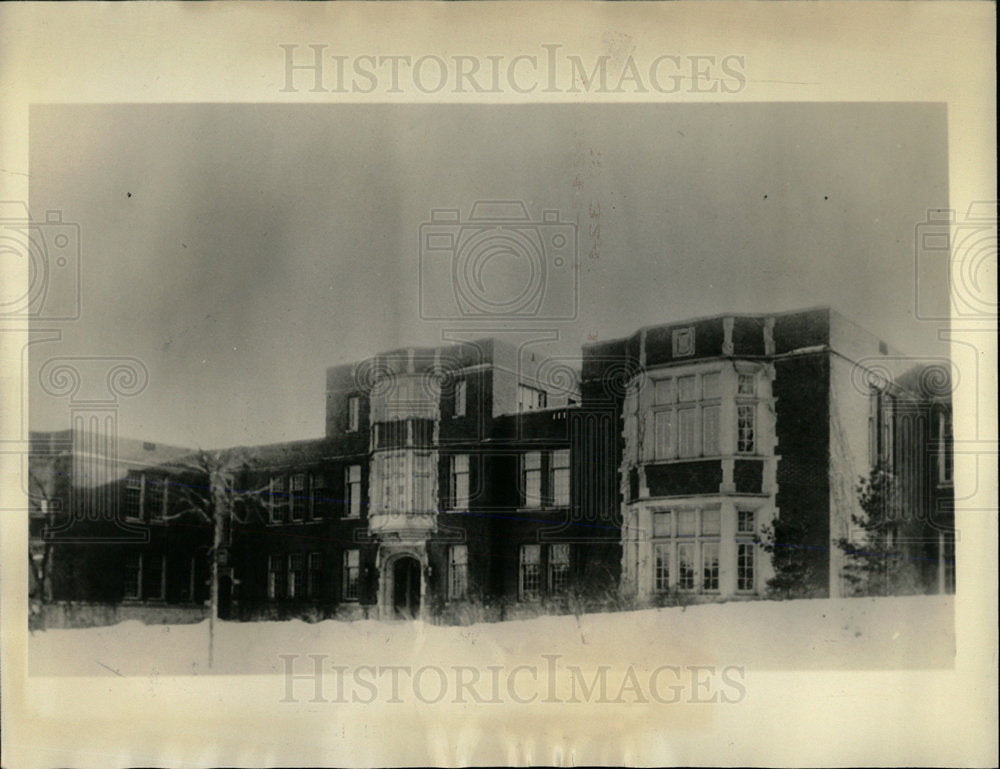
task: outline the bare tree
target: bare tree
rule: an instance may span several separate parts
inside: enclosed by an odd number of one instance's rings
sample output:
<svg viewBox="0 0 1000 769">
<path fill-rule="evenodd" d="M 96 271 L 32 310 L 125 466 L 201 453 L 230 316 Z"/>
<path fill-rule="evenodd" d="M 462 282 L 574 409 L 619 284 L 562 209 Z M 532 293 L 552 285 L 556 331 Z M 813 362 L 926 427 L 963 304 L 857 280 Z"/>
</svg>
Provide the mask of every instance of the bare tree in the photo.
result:
<svg viewBox="0 0 1000 769">
<path fill-rule="evenodd" d="M 31 514 L 41 520 L 41 530 L 35 535 L 30 536 L 29 551 L 29 566 L 35 594 L 30 596 L 32 615 L 37 611 L 37 619 L 33 615 L 30 621 L 32 625 L 45 626 L 38 623 L 44 623 L 43 605 L 52 601 L 51 573 L 52 543 L 49 530 L 52 524 L 55 508 L 53 491 L 38 476 L 34 469 L 29 467 L 28 479 L 30 488 L 29 499 L 38 507 L 37 514 L 33 508 Z"/>
<path fill-rule="evenodd" d="M 221 451 L 199 451 L 191 457 L 169 464 L 172 471 L 185 477 L 186 481 L 179 485 L 182 504 L 166 518 L 171 519 L 193 515 L 211 526 L 213 531 L 212 544 L 209 550 L 210 576 L 209 639 L 209 667 L 214 663 L 214 645 L 215 623 L 219 616 L 220 555 L 226 531 L 235 523 L 243 524 L 263 509 L 262 496 L 268 485 L 254 489 L 237 488 L 254 466 L 252 453 L 244 449 Z"/>
</svg>

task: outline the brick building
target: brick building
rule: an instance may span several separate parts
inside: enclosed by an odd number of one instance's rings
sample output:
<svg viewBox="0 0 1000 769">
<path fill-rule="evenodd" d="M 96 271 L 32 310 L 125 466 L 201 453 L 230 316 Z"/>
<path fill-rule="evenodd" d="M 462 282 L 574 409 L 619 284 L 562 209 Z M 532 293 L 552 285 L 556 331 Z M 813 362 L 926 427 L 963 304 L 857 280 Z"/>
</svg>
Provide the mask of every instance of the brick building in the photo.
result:
<svg viewBox="0 0 1000 769">
<path fill-rule="evenodd" d="M 929 592 L 954 590 L 949 384 L 890 350 L 886 344 L 828 309 L 766 315 L 725 315 L 644 328 L 627 338 L 587 345 L 579 369 L 493 339 L 393 351 L 327 371 L 325 437 L 232 451 L 253 459 L 238 471 L 236 483 L 256 501 L 242 521 L 226 528 L 220 554 L 220 614 L 241 619 L 294 616 L 495 619 L 622 599 L 642 604 L 666 595 L 701 600 L 762 597 L 773 572 L 758 538 L 776 516 L 801 522 L 808 536 L 800 546 L 813 567 L 812 595 L 841 595 L 843 557 L 833 541 L 849 533 L 858 479 L 877 461 L 897 474 L 902 490 L 895 531 L 914 566 L 916 589 Z M 68 436 L 65 451 L 39 451 L 32 464 L 40 476 L 58 460 L 67 482 L 51 486 L 44 516 L 35 496 L 35 519 L 71 521 L 78 541 L 54 540 L 47 599 L 145 607 L 189 607 L 198 615 L 206 596 L 211 526 L 183 514 L 182 501 L 205 482 L 183 468 L 183 449 L 120 460 L 101 486 L 105 508 L 89 520 L 74 492 L 81 466 Z"/>
</svg>

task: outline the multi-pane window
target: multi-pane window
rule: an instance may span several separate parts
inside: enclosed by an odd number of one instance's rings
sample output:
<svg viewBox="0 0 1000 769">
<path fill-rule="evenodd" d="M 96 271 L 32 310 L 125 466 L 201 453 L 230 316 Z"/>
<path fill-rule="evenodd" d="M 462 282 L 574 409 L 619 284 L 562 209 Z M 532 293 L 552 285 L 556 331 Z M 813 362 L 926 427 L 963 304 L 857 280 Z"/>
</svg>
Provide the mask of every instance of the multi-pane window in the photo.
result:
<svg viewBox="0 0 1000 769">
<path fill-rule="evenodd" d="M 434 505 L 432 479 L 432 470 L 433 466 L 432 457 L 429 453 L 415 453 L 413 457 L 414 467 L 413 471 L 414 481 L 413 493 L 414 497 L 411 507 L 414 512 L 433 512 Z"/>
<path fill-rule="evenodd" d="M 654 396 L 655 404 L 652 419 L 652 452 L 646 452 L 656 459 L 693 458 L 700 456 L 719 456 L 720 406 L 721 389 L 719 372 L 708 372 L 700 375 L 688 375 L 657 380 L 654 385 Z"/>
<path fill-rule="evenodd" d="M 702 589 L 706 591 L 719 591 L 719 543 L 715 542 L 703 542 L 701 546 L 702 554 Z"/>
<path fill-rule="evenodd" d="M 520 552 L 519 575 L 519 593 L 522 600 L 534 599 L 540 595 L 541 587 L 541 546 L 537 544 L 527 544 L 521 546 Z"/>
<path fill-rule="evenodd" d="M 378 455 L 376 459 L 377 475 L 381 480 L 381 496 L 380 505 L 383 512 L 401 512 L 407 508 L 407 500 L 406 496 L 408 475 L 407 470 L 407 462 L 408 454 L 404 451 L 395 451 Z"/>
<path fill-rule="evenodd" d="M 454 397 L 454 415 L 457 417 L 465 416 L 467 409 L 467 382 L 463 380 L 455 382 Z"/>
<path fill-rule="evenodd" d="M 737 408 L 737 453 L 750 454 L 756 452 L 756 404 L 739 404 Z"/>
<path fill-rule="evenodd" d="M 755 514 L 754 510 L 739 510 L 737 514 L 738 515 L 737 524 L 737 534 L 753 535 L 756 531 Z"/>
<path fill-rule="evenodd" d="M 677 411 L 678 432 L 677 439 L 677 455 L 682 458 L 693 457 L 697 455 L 696 438 L 696 426 L 697 408 L 684 408 Z"/>
<path fill-rule="evenodd" d="M 702 407 L 702 454 L 705 456 L 715 456 L 720 453 L 719 436 L 719 424 L 720 406 L 716 405 Z"/>
<path fill-rule="evenodd" d="M 129 551 L 126 555 L 123 596 L 127 599 L 164 600 L 166 584 L 166 563 L 165 556 L 161 554 Z"/>
<path fill-rule="evenodd" d="M 738 373 L 737 396 L 756 396 L 756 376 L 751 373 Z"/>
<path fill-rule="evenodd" d="M 469 505 L 469 454 L 457 454 L 452 456 L 451 461 L 450 488 L 450 499 L 452 509 L 466 509 Z"/>
<path fill-rule="evenodd" d="M 673 545 L 669 543 L 656 543 L 654 546 L 655 568 L 654 575 L 654 589 L 658 592 L 667 592 L 670 588 L 670 551 Z"/>
<path fill-rule="evenodd" d="M 343 552 L 343 569 L 342 592 L 344 600 L 353 601 L 358 600 L 359 595 L 360 561 L 360 551 L 356 549 L 353 549 Z"/>
<path fill-rule="evenodd" d="M 654 445 L 655 457 L 659 459 L 673 457 L 674 428 L 674 410 L 664 410 L 655 412 L 654 419 L 654 426 L 655 432 Z"/>
<path fill-rule="evenodd" d="M 756 545 L 749 543 L 739 543 L 737 546 L 737 590 L 747 592 L 754 590 L 754 574 Z"/>
<path fill-rule="evenodd" d="M 283 598 L 287 592 L 286 583 L 285 556 L 281 554 L 273 554 L 268 556 L 268 572 L 267 576 L 268 582 L 267 586 L 268 598 L 273 599 Z"/>
<path fill-rule="evenodd" d="M 552 593 L 561 593 L 567 588 L 570 574 L 570 544 L 550 544 L 548 555 L 549 588 Z"/>
<path fill-rule="evenodd" d="M 547 403 L 547 395 L 545 391 L 522 384 L 518 386 L 518 411 L 521 412 L 545 408 Z"/>
<path fill-rule="evenodd" d="M 150 520 L 163 520 L 165 513 L 165 506 L 167 502 L 167 483 L 165 478 L 155 478 L 145 477 L 144 502 L 144 506 Z"/>
<path fill-rule="evenodd" d="M 720 590 L 722 566 L 721 555 L 722 511 L 719 506 L 700 509 L 683 509 L 654 512 L 652 516 L 652 583 L 655 592 L 666 592 L 673 589 L 685 591 L 716 592 Z"/>
<path fill-rule="evenodd" d="M 310 475 L 309 479 L 311 492 L 309 502 L 309 514 L 310 518 L 314 519 L 322 517 L 324 508 L 327 502 L 326 495 L 327 481 L 325 473 L 316 473 Z"/>
<path fill-rule="evenodd" d="M 317 597 L 321 592 L 323 568 L 323 554 L 319 552 L 308 553 L 306 591 L 306 595 L 310 597 Z"/>
<path fill-rule="evenodd" d="M 694 543 L 686 543 L 677 545 L 678 575 L 678 583 L 677 585 L 680 590 L 694 590 L 695 586 L 695 574 L 694 551 L 695 547 Z"/>
<path fill-rule="evenodd" d="M 350 465 L 345 471 L 345 513 L 347 518 L 356 518 L 360 517 L 362 500 L 361 495 L 361 465 Z"/>
<path fill-rule="evenodd" d="M 522 488 L 524 496 L 524 507 L 529 508 L 540 507 L 542 500 L 541 480 L 542 476 L 542 457 L 541 452 L 536 451 L 524 453 L 522 463 Z"/>
<path fill-rule="evenodd" d="M 125 497 L 125 517 L 136 519 L 141 518 L 142 493 L 143 489 L 143 478 L 141 475 L 131 474 L 126 478 Z"/>
<path fill-rule="evenodd" d="M 270 517 L 272 522 L 280 522 L 284 520 L 288 499 L 285 478 L 282 476 L 271 478 L 270 485 Z"/>
<path fill-rule="evenodd" d="M 553 504 L 557 506 L 565 506 L 570 504 L 570 451 L 566 449 L 553 451 L 551 459 L 552 490 L 551 495 Z"/>
<path fill-rule="evenodd" d="M 348 432 L 357 432 L 360 428 L 360 397 L 353 396 L 348 399 Z"/>
<path fill-rule="evenodd" d="M 466 598 L 468 583 L 468 549 L 466 545 L 454 545 L 449 549 L 448 597 L 454 600 Z"/>
<path fill-rule="evenodd" d="M 124 583 L 124 599 L 137 599 L 141 598 L 142 578 L 142 554 L 135 551 L 127 551 L 126 556 Z"/>
<path fill-rule="evenodd" d="M 306 510 L 308 509 L 307 478 L 306 474 L 296 474 L 291 477 L 290 488 L 290 496 L 289 500 L 290 516 L 292 521 L 300 521 L 304 519 Z"/>
<path fill-rule="evenodd" d="M 288 565 L 287 594 L 289 598 L 293 598 L 302 597 L 305 591 L 305 554 L 301 553 L 293 553 L 288 555 Z"/>
</svg>

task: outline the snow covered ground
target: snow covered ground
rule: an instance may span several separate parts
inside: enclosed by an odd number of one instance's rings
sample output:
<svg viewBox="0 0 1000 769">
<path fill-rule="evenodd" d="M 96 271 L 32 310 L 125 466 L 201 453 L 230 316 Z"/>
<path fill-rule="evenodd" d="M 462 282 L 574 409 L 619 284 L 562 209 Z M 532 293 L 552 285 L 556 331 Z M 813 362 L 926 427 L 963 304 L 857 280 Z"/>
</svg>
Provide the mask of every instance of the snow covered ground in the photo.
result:
<svg viewBox="0 0 1000 769">
<path fill-rule="evenodd" d="M 951 667 L 954 655 L 954 601 L 952 596 L 742 602 L 576 616 L 544 616 L 526 620 L 448 628 L 421 623 L 360 621 L 217 623 L 213 667 L 208 666 L 208 624 L 149 626 L 132 620 L 112 627 L 46 630 L 32 633 L 29 643 L 29 670 L 32 675 L 134 676 L 283 673 L 288 662 L 279 655 L 301 655 L 296 672 L 310 664 L 306 655 L 320 655 L 343 666 L 384 665 L 468 665 L 480 668 L 556 654 L 572 663 L 573 658 L 606 660 L 608 665 L 653 668 L 666 662 L 684 665 L 737 665 L 757 670 L 834 669 L 919 669 Z"/>
</svg>

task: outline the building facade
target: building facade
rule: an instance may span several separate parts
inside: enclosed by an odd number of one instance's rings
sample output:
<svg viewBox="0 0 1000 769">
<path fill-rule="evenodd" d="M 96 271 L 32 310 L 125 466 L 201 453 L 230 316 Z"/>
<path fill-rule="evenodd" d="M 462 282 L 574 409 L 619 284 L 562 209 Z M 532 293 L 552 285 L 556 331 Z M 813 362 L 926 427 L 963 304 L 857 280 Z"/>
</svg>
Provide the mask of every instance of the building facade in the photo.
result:
<svg viewBox="0 0 1000 769">
<path fill-rule="evenodd" d="M 951 481 L 950 387 L 828 308 L 771 315 L 724 315 L 644 328 L 627 338 L 586 345 L 579 370 L 494 339 L 391 351 L 327 370 L 325 436 L 320 439 L 234 450 L 233 482 L 240 487 L 240 514 L 227 523 L 220 546 L 220 615 L 241 620 L 295 616 L 465 621 L 580 608 L 765 597 L 774 572 L 766 538 L 778 520 L 795 522 L 805 534 L 797 546 L 811 567 L 804 595 L 844 595 L 844 554 L 835 542 L 851 534 L 859 478 L 880 465 L 900 480 L 892 527 L 914 567 L 914 591 L 954 591 L 954 526 Z M 185 467 L 183 449 L 118 463 L 102 499 L 116 499 L 114 512 L 88 516 L 74 509 L 78 470 L 70 439 L 67 452 L 40 452 L 34 463 L 39 475 L 59 457 L 67 482 L 50 486 L 49 496 L 76 527 L 79 543 L 54 540 L 45 600 L 200 607 L 205 603 L 212 526 L 184 510 L 206 483 Z M 141 532 L 133 541 L 97 542 L 100 533 L 124 528 Z M 45 501 L 47 526 L 54 523 L 52 502 Z"/>
</svg>

